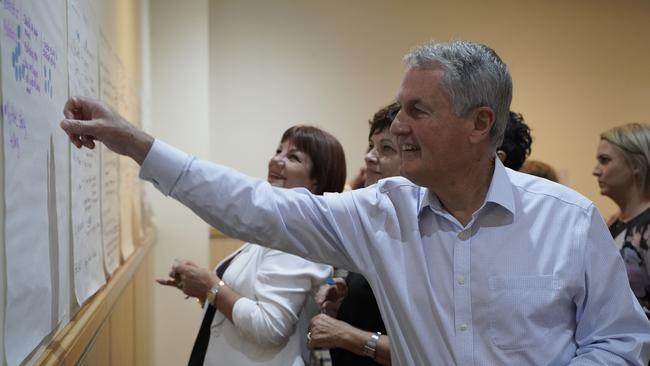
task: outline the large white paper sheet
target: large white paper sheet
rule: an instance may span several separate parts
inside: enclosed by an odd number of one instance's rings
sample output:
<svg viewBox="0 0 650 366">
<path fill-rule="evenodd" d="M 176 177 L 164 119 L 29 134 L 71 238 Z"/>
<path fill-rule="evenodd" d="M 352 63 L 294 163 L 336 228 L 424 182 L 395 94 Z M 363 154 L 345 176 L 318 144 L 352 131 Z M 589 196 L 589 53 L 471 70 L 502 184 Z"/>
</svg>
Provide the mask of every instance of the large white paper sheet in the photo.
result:
<svg viewBox="0 0 650 366">
<path fill-rule="evenodd" d="M 133 209 L 134 187 L 134 182 L 137 177 L 136 164 L 129 158 L 124 156 L 120 156 L 120 212 L 122 233 L 121 244 L 122 256 L 125 261 L 135 250 L 134 241 L 134 234 L 132 217 Z"/>
<path fill-rule="evenodd" d="M 132 174 L 132 212 L 133 238 L 135 245 L 143 244 L 144 238 L 143 203 L 144 196 L 143 193 L 143 183 L 138 177 L 139 168 L 135 162 L 131 162 Z M 123 96 L 120 100 L 120 107 L 126 117 L 128 116 L 129 121 L 140 128 L 142 127 L 142 119 L 140 105 L 140 94 L 137 90 L 135 82 L 124 73 L 124 79 L 121 86 L 127 89 L 122 93 L 117 94 Z"/>
<path fill-rule="evenodd" d="M 66 42 L 65 34 L 66 30 L 65 18 L 66 6 L 66 0 L 49 1 L 47 6 L 38 5 L 37 15 L 39 19 L 47 19 L 49 23 L 43 34 L 43 45 L 44 85 L 50 96 L 42 106 L 49 119 L 52 132 L 48 165 L 48 198 L 50 222 L 51 270 L 53 289 L 53 315 L 57 315 L 57 323 L 69 319 L 71 306 L 70 271 L 70 247 L 71 243 L 70 220 L 70 143 L 68 137 L 60 127 L 60 122 L 63 117 L 62 108 L 68 97 Z M 37 0 L 34 4 L 41 4 Z"/>
<path fill-rule="evenodd" d="M 1 32 L 2 112 L 3 119 L 5 182 L 5 244 L 7 288 L 4 329 L 5 354 L 8 365 L 18 365 L 56 325 L 68 308 L 63 301 L 67 285 L 67 254 L 65 249 L 67 234 L 66 145 L 62 143 L 60 133 L 52 134 L 52 128 L 61 118 L 61 103 L 66 99 L 64 22 L 65 3 L 61 0 L 47 2 L 4 0 L 0 3 Z"/>
<path fill-rule="evenodd" d="M 106 282 L 103 266 L 103 255 L 100 210 L 100 163 L 98 149 L 92 150 L 71 148 L 71 199 L 73 251 L 73 274 L 77 301 L 82 304 Z M 98 98 L 98 86 L 97 29 L 92 18 L 92 11 L 89 7 L 90 2 L 79 0 L 68 0 L 68 53 L 70 94 Z"/>
<path fill-rule="evenodd" d="M 125 157 L 120 157 L 120 211 L 122 235 L 121 240 L 121 245 L 122 255 L 125 260 L 134 252 L 135 246 L 135 240 L 134 236 L 138 233 L 134 229 L 133 222 L 134 198 L 134 192 L 135 182 L 137 178 L 137 164 L 129 158 Z M 117 83 L 116 87 L 117 91 L 118 113 L 132 124 L 134 123 L 133 106 L 133 102 L 130 102 L 130 98 L 135 98 L 127 94 L 130 92 L 128 80 L 121 60 L 117 59 L 115 68 L 117 75 Z"/>
<path fill-rule="evenodd" d="M 108 40 L 106 38 L 102 30 L 100 29 L 98 38 L 99 56 L 98 60 L 99 66 L 99 75 L 100 79 L 99 83 L 100 97 L 101 100 L 109 105 L 113 110 L 117 111 L 118 107 L 118 79 L 119 77 L 117 68 L 119 63 Z"/>
<path fill-rule="evenodd" d="M 118 155 L 111 151 L 102 144 L 100 148 L 101 152 L 101 216 L 102 238 L 104 257 L 104 266 L 108 274 L 113 274 L 120 264 L 120 241 L 121 237 L 120 226 L 119 167 L 119 159 Z"/>
<path fill-rule="evenodd" d="M 101 209 L 102 237 L 104 256 L 104 265 L 108 274 L 112 274 L 120 266 L 120 242 L 121 238 L 120 225 L 119 166 L 119 156 L 101 144 Z M 115 55 L 109 43 L 100 30 L 99 45 L 99 83 L 100 99 L 110 106 L 113 110 L 117 110 L 117 100 L 116 77 L 113 71 L 117 63 Z"/>
</svg>

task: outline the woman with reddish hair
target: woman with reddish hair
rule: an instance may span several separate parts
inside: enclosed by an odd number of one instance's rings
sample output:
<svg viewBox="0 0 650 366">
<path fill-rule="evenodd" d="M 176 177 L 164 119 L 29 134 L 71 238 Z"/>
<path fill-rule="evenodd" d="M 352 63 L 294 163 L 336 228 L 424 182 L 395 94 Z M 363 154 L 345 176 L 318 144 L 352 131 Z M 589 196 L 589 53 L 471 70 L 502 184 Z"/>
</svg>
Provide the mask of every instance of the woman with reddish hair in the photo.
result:
<svg viewBox="0 0 650 366">
<path fill-rule="evenodd" d="M 170 273 L 170 278 L 157 280 L 160 284 L 173 286 L 205 303 L 205 315 L 189 361 L 189 365 L 256 365 L 301 366 L 308 362 L 309 352 L 306 338 L 308 323 L 317 310 L 311 298 L 314 292 L 332 272 L 331 266 L 310 262 L 298 256 L 267 248 L 251 243 L 247 243 L 217 266 L 216 271 L 209 271 L 189 261 L 180 261 L 174 264 Z M 270 185 L 280 188 L 301 189 L 316 194 L 327 192 L 341 192 L 345 183 L 346 172 L 344 152 L 338 140 L 328 133 L 315 127 L 299 125 L 289 128 L 282 136 L 279 146 L 269 161 L 267 180 Z"/>
</svg>

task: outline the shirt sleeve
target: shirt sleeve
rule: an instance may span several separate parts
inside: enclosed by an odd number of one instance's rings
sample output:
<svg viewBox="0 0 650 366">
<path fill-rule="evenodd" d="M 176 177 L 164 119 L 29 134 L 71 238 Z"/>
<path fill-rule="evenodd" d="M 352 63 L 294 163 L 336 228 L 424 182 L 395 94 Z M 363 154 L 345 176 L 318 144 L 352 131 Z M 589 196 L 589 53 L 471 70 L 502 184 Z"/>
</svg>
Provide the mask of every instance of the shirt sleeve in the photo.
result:
<svg viewBox="0 0 650 366">
<path fill-rule="evenodd" d="M 195 158 L 157 139 L 142 164 L 139 177 L 150 182 L 165 195 L 171 196 L 187 206 L 208 223 L 230 236 L 297 255 L 321 263 L 326 263 L 358 272 L 359 261 L 363 261 L 361 235 L 359 215 L 352 194 L 359 194 L 359 191 L 340 194 L 314 195 L 304 188 L 290 189 L 272 187 L 268 182 L 246 176 L 232 169 Z M 365 192 L 371 198 L 374 192 Z"/>
<path fill-rule="evenodd" d="M 332 267 L 314 263 L 292 255 L 275 250 L 267 250 L 261 264 L 256 273 L 256 278 L 254 282 L 254 298 L 241 297 L 235 304 L 233 308 L 233 323 L 242 336 L 258 344 L 282 345 L 293 334 L 301 312 L 314 286 L 323 282 L 327 276 L 332 273 Z"/>
<path fill-rule="evenodd" d="M 141 167 L 140 174 L 140 178 L 150 182 L 162 193 L 166 196 L 170 195 L 179 178 L 188 167 L 193 158 L 189 155 L 159 140 L 155 140 Z"/>
<path fill-rule="evenodd" d="M 650 354 L 650 323 L 640 307 L 629 286 L 624 264 L 600 215 L 593 205 L 586 221 L 586 240 L 584 244 L 583 274 L 584 287 L 576 299 L 576 327 L 575 340 L 578 346 L 575 357 L 569 365 L 647 365 Z"/>
</svg>

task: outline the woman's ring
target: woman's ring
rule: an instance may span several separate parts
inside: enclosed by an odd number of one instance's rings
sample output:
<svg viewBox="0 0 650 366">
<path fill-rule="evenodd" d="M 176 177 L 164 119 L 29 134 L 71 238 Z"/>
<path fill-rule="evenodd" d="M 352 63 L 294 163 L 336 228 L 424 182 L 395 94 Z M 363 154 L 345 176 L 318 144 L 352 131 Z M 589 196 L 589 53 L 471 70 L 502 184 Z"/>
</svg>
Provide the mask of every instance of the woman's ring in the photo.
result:
<svg viewBox="0 0 650 366">
<path fill-rule="evenodd" d="M 311 342 L 311 332 L 310 330 L 307 334 L 307 338 L 308 342 Z"/>
</svg>

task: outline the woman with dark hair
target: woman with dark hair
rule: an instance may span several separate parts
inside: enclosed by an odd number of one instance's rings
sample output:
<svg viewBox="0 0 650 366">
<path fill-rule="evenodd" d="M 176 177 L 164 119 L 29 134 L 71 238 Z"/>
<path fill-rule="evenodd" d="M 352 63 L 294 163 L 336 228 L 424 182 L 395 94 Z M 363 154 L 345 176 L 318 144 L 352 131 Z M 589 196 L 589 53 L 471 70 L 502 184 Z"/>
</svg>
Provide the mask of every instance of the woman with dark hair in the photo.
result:
<svg viewBox="0 0 650 366">
<path fill-rule="evenodd" d="M 519 171 L 522 166 L 531 152 L 532 137 L 530 133 L 530 129 L 524 119 L 522 114 L 516 112 L 510 111 L 503 138 L 501 145 L 497 150 L 497 155 L 507 168 Z"/>
<path fill-rule="evenodd" d="M 250 243 L 246 243 L 233 254 L 220 263 L 214 272 L 204 269 L 189 261 L 180 261 L 174 264 L 168 279 L 157 280 L 160 284 L 173 286 L 205 303 L 205 314 L 188 365 L 257 365 L 300 366 L 309 361 L 305 336 L 310 318 L 316 313 L 317 309 L 313 303 L 308 301 L 315 290 L 332 272 L 331 266 L 310 262 L 300 257 Z M 268 164 L 268 183 L 276 187 L 306 189 L 315 194 L 327 192 L 342 192 L 345 180 L 345 159 L 343 150 L 338 140 L 328 133 L 312 126 L 293 126 L 283 134 L 280 144 Z"/>
<path fill-rule="evenodd" d="M 597 152 L 597 162 L 592 174 L 597 177 L 601 194 L 611 198 L 619 208 L 619 212 L 608 221 L 608 226 L 625 262 L 630 286 L 646 313 L 650 317 L 650 267 L 648 263 L 650 256 L 650 126 L 636 123 L 615 127 L 601 134 Z"/>
<path fill-rule="evenodd" d="M 390 344 L 386 329 L 371 287 L 363 275 L 349 271 L 346 278 L 335 278 L 334 283 L 321 288 L 316 297 L 316 302 L 320 307 L 322 313 L 314 317 L 311 322 L 309 346 L 320 348 L 329 348 L 333 366 L 390 365 Z M 369 186 L 384 178 L 399 175 L 400 163 L 399 151 L 395 137 L 389 131 L 390 125 L 400 108 L 397 103 L 393 103 L 377 111 L 370 122 L 368 142 L 368 151 L 365 157 L 365 186 Z"/>
</svg>

